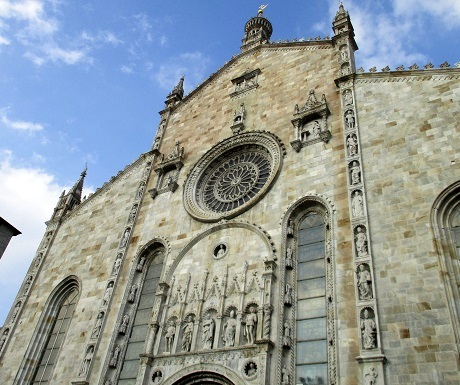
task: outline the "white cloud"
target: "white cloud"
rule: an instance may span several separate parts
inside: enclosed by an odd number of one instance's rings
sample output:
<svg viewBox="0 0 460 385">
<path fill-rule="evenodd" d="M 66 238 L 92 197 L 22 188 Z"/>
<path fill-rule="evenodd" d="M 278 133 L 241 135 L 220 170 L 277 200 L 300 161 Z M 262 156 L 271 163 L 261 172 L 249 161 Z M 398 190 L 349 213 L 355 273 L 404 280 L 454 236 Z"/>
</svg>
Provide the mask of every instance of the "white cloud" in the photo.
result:
<svg viewBox="0 0 460 385">
<path fill-rule="evenodd" d="M 460 27 L 460 1 L 456 0 L 392 0 L 395 12 L 396 15 L 400 17 L 417 17 L 426 16 L 432 20 L 434 18 L 439 18 L 445 27 L 449 28 Z"/>
<path fill-rule="evenodd" d="M 53 176 L 40 169 L 18 166 L 10 151 L 3 151 L 0 155 L 0 179 L 2 183 L 2 192 L 0 196 L 0 212 L 2 217 L 23 233 L 12 238 L 0 262 L 0 325 L 4 321 L 20 286 L 45 230 L 44 222 L 49 219 L 59 196 L 64 188 L 57 183 Z"/>
<path fill-rule="evenodd" d="M 176 57 L 170 58 L 167 62 L 160 66 L 154 77 L 160 86 L 170 92 L 177 84 L 181 76 L 185 76 L 184 86 L 187 92 L 189 92 L 191 88 L 194 88 L 204 81 L 204 79 L 208 71 L 208 66 L 210 62 L 209 58 L 199 51 L 194 51 L 196 52 L 185 53 Z"/>
<path fill-rule="evenodd" d="M 133 68 L 129 66 L 125 65 L 122 65 L 120 69 L 122 73 L 128 74 L 132 74 L 133 72 Z"/>
<path fill-rule="evenodd" d="M 44 125 L 40 123 L 35 123 L 27 121 L 17 120 L 10 120 L 7 115 L 8 108 L 0 109 L 0 119 L 3 124 L 7 127 L 16 130 L 23 131 L 27 131 L 30 133 L 38 131 L 42 131 L 44 129 Z"/>
<path fill-rule="evenodd" d="M 11 41 L 3 36 L 0 35 L 0 45 L 10 45 L 11 43 Z"/>
</svg>

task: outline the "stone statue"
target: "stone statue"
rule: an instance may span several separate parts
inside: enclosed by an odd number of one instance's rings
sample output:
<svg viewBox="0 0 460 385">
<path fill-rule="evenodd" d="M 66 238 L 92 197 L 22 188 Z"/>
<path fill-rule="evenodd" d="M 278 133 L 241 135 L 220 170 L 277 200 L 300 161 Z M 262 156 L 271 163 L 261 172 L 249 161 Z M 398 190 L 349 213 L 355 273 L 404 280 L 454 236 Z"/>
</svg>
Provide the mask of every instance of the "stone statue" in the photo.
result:
<svg viewBox="0 0 460 385">
<path fill-rule="evenodd" d="M 2 332 L 2 337 L 0 339 L 0 352 L 1 352 L 5 344 L 9 333 L 9 329 L 5 329 L 3 333 Z"/>
<path fill-rule="evenodd" d="M 369 313 L 368 309 L 364 309 L 364 318 L 361 319 L 361 323 L 362 341 L 364 349 L 371 349 L 376 348 L 376 324 L 373 318 L 369 318 Z"/>
<path fill-rule="evenodd" d="M 349 135 L 347 138 L 347 147 L 349 156 L 352 156 L 357 155 L 358 151 L 357 144 L 356 136 L 354 135 Z"/>
<path fill-rule="evenodd" d="M 346 46 L 342 46 L 340 50 L 341 58 L 344 61 L 348 60 L 348 55 L 347 48 Z"/>
<path fill-rule="evenodd" d="M 321 131 L 321 129 L 320 125 L 318 121 L 315 121 L 313 125 L 312 132 L 315 137 L 318 137 Z"/>
<path fill-rule="evenodd" d="M 112 295 L 114 282 L 112 281 L 110 281 L 108 285 L 104 294 L 103 299 L 102 306 L 107 306 L 109 302 L 111 295 Z"/>
<path fill-rule="evenodd" d="M 355 119 L 354 114 L 352 110 L 348 110 L 345 116 L 345 118 L 346 124 L 348 129 L 353 129 L 355 126 Z"/>
<path fill-rule="evenodd" d="M 371 367 L 368 372 L 364 375 L 364 379 L 365 385 L 376 385 L 377 383 L 377 381 L 378 373 L 376 372 L 374 367 Z"/>
<path fill-rule="evenodd" d="M 344 91 L 343 96 L 344 104 L 347 105 L 352 105 L 353 103 L 353 98 L 351 90 L 348 89 Z"/>
<path fill-rule="evenodd" d="M 112 271 L 112 275 L 118 275 L 121 266 L 122 260 L 122 253 L 118 254 L 116 259 L 114 263 L 114 265 Z"/>
<path fill-rule="evenodd" d="M 250 309 L 250 313 L 246 316 L 246 322 L 244 330 L 244 335 L 248 341 L 248 344 L 254 344 L 256 339 L 256 332 L 257 324 L 258 320 L 255 307 L 251 307 Z"/>
<path fill-rule="evenodd" d="M 165 337 L 166 345 L 166 352 L 167 352 L 171 353 L 172 351 L 173 346 L 176 332 L 176 328 L 175 323 L 174 321 L 170 321 L 166 333 Z"/>
<path fill-rule="evenodd" d="M 293 221 L 290 219 L 288 222 L 287 231 L 287 235 L 289 236 L 293 236 L 294 234 L 294 228 Z"/>
<path fill-rule="evenodd" d="M 134 206 L 133 206 L 128 218 L 128 222 L 130 223 L 134 222 L 135 217 L 136 217 L 138 206 L 136 203 Z"/>
<path fill-rule="evenodd" d="M 220 244 L 219 246 L 219 250 L 217 251 L 216 258 L 220 258 L 224 256 L 226 252 L 227 249 L 226 248 L 224 244 Z"/>
<path fill-rule="evenodd" d="M 11 321 L 9 322 L 14 322 L 20 310 L 22 304 L 23 303 L 19 302 L 16 304 L 11 317 Z"/>
<path fill-rule="evenodd" d="M 287 385 L 291 382 L 289 381 L 290 377 L 289 371 L 286 366 L 286 365 L 283 365 L 281 372 L 281 384 L 283 385 Z"/>
<path fill-rule="evenodd" d="M 130 230 L 132 230 L 128 227 L 129 228 L 126 228 L 123 234 L 122 239 L 120 245 L 120 247 L 125 247 L 127 245 L 130 235 Z"/>
<path fill-rule="evenodd" d="M 118 361 L 121 350 L 120 345 L 117 345 L 113 351 L 109 362 L 109 366 L 113 368 L 116 368 L 118 364 Z"/>
<path fill-rule="evenodd" d="M 153 385 L 154 384 L 159 384 L 162 380 L 162 376 L 163 378 L 162 372 L 158 370 L 157 372 L 156 370 L 152 376 Z"/>
<path fill-rule="evenodd" d="M 241 103 L 240 106 L 239 110 L 235 110 L 234 112 L 233 123 L 234 124 L 242 123 L 244 119 L 245 111 L 244 103 Z"/>
<path fill-rule="evenodd" d="M 352 211 L 353 217 L 360 217 L 364 216 L 364 207 L 363 198 L 359 191 L 355 191 L 353 194 L 352 203 Z"/>
<path fill-rule="evenodd" d="M 182 351 L 187 352 L 191 351 L 191 345 L 192 341 L 193 331 L 194 324 L 191 316 L 187 317 L 187 318 L 183 328 Z"/>
<path fill-rule="evenodd" d="M 361 173 L 359 165 L 357 161 L 354 161 L 351 168 L 351 184 L 354 185 L 361 183 Z"/>
<path fill-rule="evenodd" d="M 358 277 L 358 285 L 359 297 L 361 300 L 365 300 L 372 299 L 373 296 L 372 291 L 371 283 L 372 281 L 370 271 L 366 270 L 364 264 L 360 264 L 358 269 L 359 269 L 357 273 Z"/>
<path fill-rule="evenodd" d="M 246 374 L 247 374 L 248 377 L 254 376 L 256 374 L 257 370 L 257 368 L 254 362 L 250 361 L 248 365 Z"/>
<path fill-rule="evenodd" d="M 146 261 L 146 258 L 143 254 L 140 258 L 138 263 L 136 267 L 136 271 L 141 272 L 142 272 L 143 269 Z"/>
<path fill-rule="evenodd" d="M 145 183 L 141 183 L 138 190 L 137 195 L 137 199 L 141 199 L 143 195 L 145 188 Z"/>
<path fill-rule="evenodd" d="M 360 257 L 364 257 L 368 255 L 367 242 L 367 236 L 363 231 L 362 227 L 360 226 L 358 227 L 357 228 L 357 232 L 355 236 L 355 240 L 356 250 L 359 258 Z"/>
<path fill-rule="evenodd" d="M 95 339 L 99 336 L 102 326 L 104 315 L 106 313 L 102 312 L 99 312 L 96 321 L 96 323 L 92 331 L 91 335 L 91 339 Z"/>
<path fill-rule="evenodd" d="M 25 283 L 24 288 L 24 295 L 28 293 L 33 280 L 33 276 L 32 275 L 28 277 Z"/>
<path fill-rule="evenodd" d="M 261 17 L 263 15 L 264 9 L 269 5 L 267 4 L 265 5 L 260 5 L 259 9 L 258 10 L 258 17 Z"/>
<path fill-rule="evenodd" d="M 92 360 L 94 352 L 94 346 L 92 345 L 90 346 L 89 346 L 86 353 L 78 375 L 79 377 L 83 377 L 87 375 L 89 370 L 90 364 Z"/>
<path fill-rule="evenodd" d="M 46 248 L 49 244 L 51 239 L 52 233 L 53 232 L 48 232 L 45 239 L 43 243 L 43 248 Z"/>
<path fill-rule="evenodd" d="M 130 289 L 130 292 L 128 298 L 128 302 L 133 303 L 135 301 L 136 297 L 136 295 L 138 288 L 136 284 L 133 284 Z"/>
<path fill-rule="evenodd" d="M 286 251 L 286 258 L 285 262 L 286 264 L 286 268 L 292 268 L 293 266 L 293 251 L 291 247 L 289 246 Z"/>
<path fill-rule="evenodd" d="M 224 342 L 224 346 L 227 347 L 231 347 L 235 345 L 235 336 L 236 332 L 237 322 L 235 318 L 235 311 L 231 309 L 229 316 L 229 317 L 226 321 L 223 326 L 223 336 L 222 338 Z"/>
<path fill-rule="evenodd" d="M 127 329 L 129 324 L 130 319 L 130 315 L 129 314 L 125 314 L 122 319 L 122 321 L 120 325 L 118 330 L 120 334 L 126 334 Z"/>
<path fill-rule="evenodd" d="M 291 285 L 287 283 L 285 286 L 284 304 L 289 306 L 292 305 L 293 298 L 292 297 L 292 287 Z"/>
<path fill-rule="evenodd" d="M 211 318 L 210 314 L 207 314 L 205 320 L 203 321 L 202 328 L 202 341 L 203 349 L 212 349 L 213 340 L 214 336 L 215 326 L 214 320 Z"/>
<path fill-rule="evenodd" d="M 36 268 L 40 265 L 42 258 L 43 254 L 41 253 L 39 253 L 36 258 L 35 262 L 35 266 Z"/>
<path fill-rule="evenodd" d="M 291 345 L 291 328 L 288 321 L 287 320 L 284 324 L 283 344 L 283 346 L 290 347 Z"/>
</svg>

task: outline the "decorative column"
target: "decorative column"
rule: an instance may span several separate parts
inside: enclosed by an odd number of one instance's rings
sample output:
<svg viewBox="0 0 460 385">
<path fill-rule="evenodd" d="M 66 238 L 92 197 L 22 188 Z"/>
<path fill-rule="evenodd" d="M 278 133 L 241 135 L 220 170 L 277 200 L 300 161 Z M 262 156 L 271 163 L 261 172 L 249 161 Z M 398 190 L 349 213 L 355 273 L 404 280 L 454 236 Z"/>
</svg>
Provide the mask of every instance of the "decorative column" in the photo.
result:
<svg viewBox="0 0 460 385">
<path fill-rule="evenodd" d="M 355 69 L 354 52 L 358 48 L 354 40 L 354 32 L 348 13 L 341 4 L 333 23 L 334 35 L 333 42 L 337 49 L 337 57 L 340 68 L 338 72 L 340 77 L 335 81 L 340 91 L 341 99 L 344 142 L 347 176 L 348 193 L 353 243 L 354 278 L 356 294 L 356 312 L 360 353 L 356 359 L 360 365 L 360 376 L 359 383 L 381 385 L 385 384 L 383 365 L 385 361 L 381 343 L 377 302 L 375 295 L 375 285 L 372 252 L 366 197 L 365 178 L 362 158 L 358 116 L 357 114 L 354 84 Z"/>
</svg>

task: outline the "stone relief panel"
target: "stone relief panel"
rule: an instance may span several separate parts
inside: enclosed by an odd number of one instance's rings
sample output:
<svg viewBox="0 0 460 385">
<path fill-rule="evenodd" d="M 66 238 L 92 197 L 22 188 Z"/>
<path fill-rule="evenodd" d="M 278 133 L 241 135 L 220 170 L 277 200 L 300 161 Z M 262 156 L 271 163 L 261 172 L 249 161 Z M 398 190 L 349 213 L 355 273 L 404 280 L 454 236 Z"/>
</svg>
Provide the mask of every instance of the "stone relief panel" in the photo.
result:
<svg viewBox="0 0 460 385">
<path fill-rule="evenodd" d="M 232 79 L 232 82 L 234 86 L 233 92 L 230 95 L 232 98 L 239 97 L 246 93 L 256 89 L 258 86 L 258 78 L 261 71 L 258 67 L 258 69 L 252 70 L 249 69 L 241 75 L 236 78 Z"/>
</svg>

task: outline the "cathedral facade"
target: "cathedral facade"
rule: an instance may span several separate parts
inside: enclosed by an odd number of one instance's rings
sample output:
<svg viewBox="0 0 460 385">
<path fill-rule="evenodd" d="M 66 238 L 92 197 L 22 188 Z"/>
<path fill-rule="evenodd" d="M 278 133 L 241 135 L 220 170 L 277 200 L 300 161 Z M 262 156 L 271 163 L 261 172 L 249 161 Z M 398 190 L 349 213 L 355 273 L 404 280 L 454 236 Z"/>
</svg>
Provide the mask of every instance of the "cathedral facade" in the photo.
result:
<svg viewBox="0 0 460 385">
<path fill-rule="evenodd" d="M 246 23 L 240 52 L 185 97 L 182 78 L 166 99 L 152 147 L 85 200 L 80 199 L 86 170 L 70 191 L 62 194 L 4 326 L 0 330 L 0 384 L 142 385 L 231 384 L 308 384 L 312 385 L 459 384 L 460 310 L 460 136 L 460 68 L 448 66 L 372 71 L 356 70 L 354 57 L 357 47 L 349 14 L 341 5 L 333 22 L 333 38 L 271 42 L 272 26 L 261 10 Z"/>
</svg>

